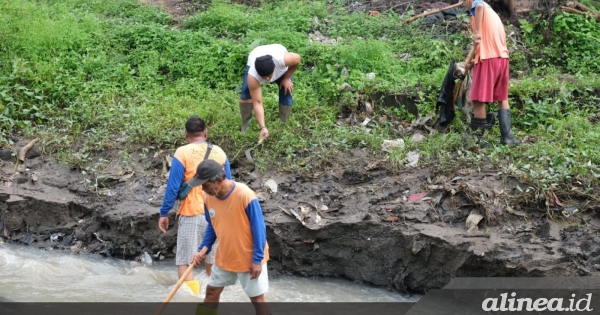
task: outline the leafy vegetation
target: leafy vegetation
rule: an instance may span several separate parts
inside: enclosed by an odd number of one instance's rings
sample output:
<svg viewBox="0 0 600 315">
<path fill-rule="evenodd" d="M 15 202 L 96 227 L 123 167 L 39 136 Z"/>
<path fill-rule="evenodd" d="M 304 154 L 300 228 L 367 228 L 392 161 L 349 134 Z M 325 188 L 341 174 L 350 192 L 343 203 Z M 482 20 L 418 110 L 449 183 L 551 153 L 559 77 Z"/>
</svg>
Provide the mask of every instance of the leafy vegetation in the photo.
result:
<svg viewBox="0 0 600 315">
<path fill-rule="evenodd" d="M 173 148 L 182 143 L 183 123 L 191 114 L 198 114 L 210 122 L 210 140 L 221 145 L 234 159 L 255 143 L 259 131 L 255 123 L 247 134 L 240 134 L 237 101 L 247 54 L 258 45 L 277 42 L 302 55 L 302 65 L 295 76 L 294 111 L 290 124 L 282 126 L 277 117 L 277 89 L 274 85 L 263 88 L 266 119 L 272 137 L 255 152 L 261 168 L 273 164 L 298 170 L 316 168 L 342 151 L 358 147 L 377 154 L 384 139 L 404 137 L 409 149 L 419 151 L 422 162 L 445 167 L 465 163 L 493 163 L 505 172 L 527 180 L 540 194 L 578 181 L 586 191 L 598 184 L 600 156 L 596 148 L 600 143 L 597 111 L 600 64 L 600 25 L 590 18 L 566 13 L 542 18 L 538 14 L 520 21 L 521 28 L 507 27 L 512 54 L 511 73 L 515 76 L 510 88 L 514 124 L 518 137 L 535 139 L 516 148 L 496 147 L 475 152 L 467 149 L 461 135 L 466 126 L 457 118 L 447 133 L 431 136 L 421 143 L 411 143 L 409 135 L 399 131 L 393 121 L 413 118 L 403 107 L 383 108 L 377 104 L 368 129 L 335 124 L 343 110 L 357 110 L 362 96 L 375 91 L 388 91 L 413 95 L 421 115 L 434 115 L 436 94 L 452 58 L 462 59 L 468 39 L 468 19 L 462 14 L 451 29 L 422 23 L 402 24 L 400 16 L 392 12 L 370 17 L 363 12 L 349 12 L 337 1 L 269 1 L 255 7 L 215 0 L 202 11 L 178 24 L 160 9 L 143 5 L 134 0 L 0 0 L 0 128 L 5 135 L 23 134 L 41 136 L 47 149 L 78 165 L 89 152 L 125 145 L 129 148 Z M 338 42 L 333 45 L 310 40 L 308 34 L 316 31 Z M 403 166 L 404 152 L 393 152 L 392 165 Z M 493 144 L 499 136 L 497 129 L 485 136 Z M 311 164 L 299 163 L 307 153 L 315 156 Z M 340 86 L 347 82 L 356 92 L 340 92 Z M 358 119 L 365 119 L 365 113 L 358 112 Z"/>
</svg>

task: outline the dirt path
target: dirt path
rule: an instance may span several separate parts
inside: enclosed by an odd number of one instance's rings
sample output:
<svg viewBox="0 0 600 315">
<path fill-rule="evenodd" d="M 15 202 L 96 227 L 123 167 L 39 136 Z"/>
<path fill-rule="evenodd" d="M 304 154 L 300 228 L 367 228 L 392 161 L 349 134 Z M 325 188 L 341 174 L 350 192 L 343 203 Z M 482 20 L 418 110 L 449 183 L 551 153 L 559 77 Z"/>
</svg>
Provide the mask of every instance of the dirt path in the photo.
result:
<svg viewBox="0 0 600 315">
<path fill-rule="evenodd" d="M 591 214 L 568 214 L 557 220 L 548 220 L 545 212 L 520 210 L 511 195 L 515 193 L 515 182 L 501 178 L 494 170 L 460 170 L 450 178 L 432 173 L 429 169 L 410 170 L 396 176 L 386 169 L 384 160 L 378 163 L 361 150 L 354 150 L 325 172 L 304 176 L 289 174 L 259 174 L 240 168 L 233 170 L 236 180 L 246 183 L 258 193 L 268 226 L 268 239 L 271 250 L 271 272 L 290 272 L 306 276 L 342 277 L 388 287 L 401 292 L 421 292 L 433 288 L 441 288 L 456 276 L 562 276 L 597 275 L 600 268 L 600 221 Z M 176 227 L 171 227 L 168 234 L 160 234 L 157 227 L 158 213 L 167 180 L 161 157 L 131 160 L 127 163 L 104 154 L 104 158 L 112 161 L 100 165 L 96 174 L 106 188 L 93 191 L 87 190 L 83 174 L 41 156 L 28 160 L 16 173 L 14 164 L 6 163 L 0 170 L 3 180 L 0 186 L 0 222 L 3 241 L 20 243 L 48 250 L 60 250 L 73 253 L 86 252 L 133 260 L 146 251 L 156 259 L 174 258 Z M 263 184 L 268 178 L 278 182 L 277 193 L 271 193 Z M 469 233 L 466 222 L 470 215 L 482 219 Z"/>
<path fill-rule="evenodd" d="M 197 11 L 200 6 L 204 1 L 197 1 L 197 4 L 192 4 L 191 0 L 139 0 L 140 3 L 147 5 L 160 7 L 171 15 L 175 21 L 180 22 Z"/>
</svg>

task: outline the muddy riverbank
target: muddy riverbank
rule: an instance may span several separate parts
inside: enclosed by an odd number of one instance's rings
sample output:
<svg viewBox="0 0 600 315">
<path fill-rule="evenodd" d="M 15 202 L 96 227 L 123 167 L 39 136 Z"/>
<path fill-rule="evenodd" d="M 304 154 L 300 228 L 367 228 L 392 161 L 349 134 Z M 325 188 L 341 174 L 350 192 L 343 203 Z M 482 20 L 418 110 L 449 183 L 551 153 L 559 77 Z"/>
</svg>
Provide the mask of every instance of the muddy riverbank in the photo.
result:
<svg viewBox="0 0 600 315">
<path fill-rule="evenodd" d="M 236 180 L 246 183 L 258 193 L 267 223 L 270 248 L 272 274 L 285 272 L 306 276 L 339 277 L 386 287 L 401 292 L 423 292 L 432 288 L 441 288 L 454 277 L 469 276 L 579 276 L 598 275 L 600 268 L 600 220 L 591 212 L 565 207 L 550 220 L 546 211 L 523 209 L 516 180 L 503 177 L 494 169 L 461 169 L 452 177 L 434 173 L 426 168 L 391 172 L 385 160 L 376 161 L 362 150 L 353 150 L 331 164 L 327 171 L 301 175 L 262 173 L 253 170 L 241 157 L 233 171 Z M 0 219 L 3 240 L 48 250 L 60 250 L 74 254 L 87 252 L 131 260 L 139 259 L 144 252 L 159 260 L 174 257 L 176 229 L 173 210 L 170 231 L 161 235 L 157 227 L 158 213 L 167 180 L 169 151 L 153 156 L 131 154 L 127 160 L 108 153 L 90 159 L 89 165 L 95 165 L 93 173 L 82 174 L 81 169 L 72 169 L 47 156 L 34 156 L 21 165 L 11 161 L 3 161 L 0 191 Z M 277 192 L 273 192 L 264 184 L 270 178 L 277 183 Z M 17 143 L 18 148 L 28 142 L 24 139 Z"/>
</svg>

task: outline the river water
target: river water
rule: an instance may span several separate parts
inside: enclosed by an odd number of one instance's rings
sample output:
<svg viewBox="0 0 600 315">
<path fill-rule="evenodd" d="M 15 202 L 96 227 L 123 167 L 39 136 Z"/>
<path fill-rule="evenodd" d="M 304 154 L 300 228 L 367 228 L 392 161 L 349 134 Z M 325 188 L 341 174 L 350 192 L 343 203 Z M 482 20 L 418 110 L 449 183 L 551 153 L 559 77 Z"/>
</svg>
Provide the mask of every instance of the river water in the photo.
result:
<svg viewBox="0 0 600 315">
<path fill-rule="evenodd" d="M 46 251 L 35 248 L 2 243 L 0 247 L 0 300 L 22 302 L 161 302 L 173 288 L 178 279 L 174 261 L 163 261 L 145 265 L 134 262 L 105 258 L 95 255 L 76 255 L 55 251 Z M 270 278 L 270 287 L 266 297 L 268 301 L 277 302 L 416 302 L 418 297 L 406 298 L 399 294 L 379 288 L 340 279 L 312 279 L 285 275 Z M 202 291 L 201 295 L 194 295 L 184 284 L 173 298 L 173 302 L 197 302 L 202 300 L 208 278 L 203 270 L 195 270 L 195 276 L 201 283 Z M 222 302 L 236 302 L 249 301 L 238 282 L 235 286 L 226 287 L 222 295 Z"/>
</svg>

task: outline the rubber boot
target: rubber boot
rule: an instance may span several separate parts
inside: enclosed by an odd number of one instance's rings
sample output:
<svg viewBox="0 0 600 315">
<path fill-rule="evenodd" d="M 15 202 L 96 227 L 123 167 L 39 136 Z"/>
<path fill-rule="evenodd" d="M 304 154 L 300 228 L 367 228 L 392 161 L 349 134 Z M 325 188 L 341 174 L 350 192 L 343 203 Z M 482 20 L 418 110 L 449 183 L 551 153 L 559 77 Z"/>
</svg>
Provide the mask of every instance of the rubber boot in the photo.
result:
<svg viewBox="0 0 600 315">
<path fill-rule="evenodd" d="M 513 133 L 511 129 L 511 114 L 509 109 L 502 109 L 498 111 L 501 135 L 501 143 L 505 145 L 511 146 L 516 145 L 521 143 L 521 140 L 515 139 Z"/>
<path fill-rule="evenodd" d="M 471 135 L 475 136 L 476 140 L 476 143 L 480 145 L 482 147 L 487 147 L 488 143 L 482 140 L 483 136 L 484 136 L 485 130 L 487 127 L 487 122 L 485 118 L 481 118 L 471 117 L 471 122 L 470 126 L 471 130 Z"/>
<path fill-rule="evenodd" d="M 196 315 L 216 315 L 218 314 L 218 310 L 209 308 L 201 304 L 197 304 L 196 313 Z"/>
<path fill-rule="evenodd" d="M 246 103 L 240 102 L 239 104 L 242 123 L 241 127 L 241 131 L 242 133 L 246 132 L 249 127 L 249 124 L 253 114 L 253 103 Z"/>
<path fill-rule="evenodd" d="M 280 120 L 284 123 L 288 123 L 289 118 L 291 114 L 293 106 L 289 105 L 287 105 L 279 104 L 279 116 Z"/>
</svg>

